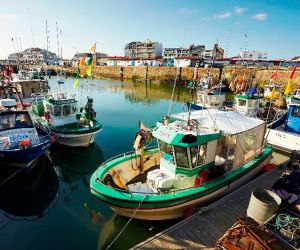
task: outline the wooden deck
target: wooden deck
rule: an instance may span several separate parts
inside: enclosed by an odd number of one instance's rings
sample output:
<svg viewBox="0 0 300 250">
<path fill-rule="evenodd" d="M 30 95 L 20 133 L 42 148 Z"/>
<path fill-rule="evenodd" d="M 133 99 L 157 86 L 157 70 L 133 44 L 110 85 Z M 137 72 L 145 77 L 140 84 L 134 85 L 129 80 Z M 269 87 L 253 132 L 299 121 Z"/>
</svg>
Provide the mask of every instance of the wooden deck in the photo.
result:
<svg viewBox="0 0 300 250">
<path fill-rule="evenodd" d="M 198 213 L 180 222 L 160 233 L 133 247 L 132 249 L 210 249 L 214 249 L 215 243 L 236 221 L 237 217 L 245 216 L 252 190 L 258 187 L 270 189 L 274 183 L 282 174 L 285 168 L 280 167 L 264 174 L 216 202 L 210 205 L 205 208 L 201 208 Z M 289 158 L 273 152 L 273 158 L 272 162 L 279 164 L 286 162 Z"/>
</svg>

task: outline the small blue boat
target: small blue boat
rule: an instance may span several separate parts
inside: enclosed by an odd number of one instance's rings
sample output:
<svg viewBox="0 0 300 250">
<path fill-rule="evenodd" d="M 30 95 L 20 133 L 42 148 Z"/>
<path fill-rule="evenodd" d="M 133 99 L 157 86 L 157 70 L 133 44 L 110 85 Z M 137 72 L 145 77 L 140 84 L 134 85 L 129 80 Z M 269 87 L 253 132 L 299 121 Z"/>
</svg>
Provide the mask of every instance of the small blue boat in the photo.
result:
<svg viewBox="0 0 300 250">
<path fill-rule="evenodd" d="M 11 165 L 17 167 L 24 167 L 29 166 L 50 147 L 52 141 L 51 138 L 50 130 L 38 125 L 34 126 L 28 111 L 23 109 L 19 110 L 16 108 L 17 104 L 15 99 L 1 99 L 0 102 L 0 165 Z"/>
</svg>

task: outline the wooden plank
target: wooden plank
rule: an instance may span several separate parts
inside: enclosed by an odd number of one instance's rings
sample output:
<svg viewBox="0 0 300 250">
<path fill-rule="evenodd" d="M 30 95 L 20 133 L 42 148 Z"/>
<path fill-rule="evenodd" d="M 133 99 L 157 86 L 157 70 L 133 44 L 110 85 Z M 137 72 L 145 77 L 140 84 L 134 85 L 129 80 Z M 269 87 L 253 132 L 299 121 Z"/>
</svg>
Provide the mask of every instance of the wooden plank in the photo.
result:
<svg viewBox="0 0 300 250">
<path fill-rule="evenodd" d="M 249 202 L 252 190 L 258 187 L 270 189 L 275 181 L 279 178 L 283 171 L 280 167 L 261 176 L 249 183 L 207 207 L 207 213 L 199 213 L 173 226 L 169 229 L 148 241 L 138 244 L 139 249 L 152 249 L 143 247 L 155 247 L 159 249 L 181 249 L 185 248 L 190 249 L 207 249 L 206 246 L 213 247 L 215 243 L 234 223 L 237 217 L 246 216 L 246 212 Z"/>
</svg>

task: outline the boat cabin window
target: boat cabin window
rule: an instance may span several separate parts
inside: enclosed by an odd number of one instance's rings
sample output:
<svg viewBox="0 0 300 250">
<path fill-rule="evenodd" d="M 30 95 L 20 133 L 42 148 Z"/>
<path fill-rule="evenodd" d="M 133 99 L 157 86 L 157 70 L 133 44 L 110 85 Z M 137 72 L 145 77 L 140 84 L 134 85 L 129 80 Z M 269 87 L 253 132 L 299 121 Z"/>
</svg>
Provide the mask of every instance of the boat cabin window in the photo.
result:
<svg viewBox="0 0 300 250">
<path fill-rule="evenodd" d="M 175 153 L 176 157 L 176 162 L 178 167 L 187 168 L 189 168 L 189 162 L 187 152 L 187 148 L 174 146 Z"/>
<path fill-rule="evenodd" d="M 251 107 L 255 107 L 256 101 L 256 99 L 249 99 L 248 102 L 248 106 Z"/>
<path fill-rule="evenodd" d="M 300 107 L 296 108 L 297 107 L 294 107 L 291 113 L 291 116 L 294 117 L 300 117 Z"/>
<path fill-rule="evenodd" d="M 72 106 L 72 113 L 76 113 L 77 108 L 76 105 L 72 105 L 71 108 Z"/>
<path fill-rule="evenodd" d="M 160 149 L 161 157 L 166 160 L 168 161 L 172 161 L 173 163 L 173 152 L 172 147 L 171 145 L 160 140 L 158 140 L 159 147 Z"/>
<path fill-rule="evenodd" d="M 238 99 L 238 106 L 246 106 L 246 100 L 242 99 Z"/>
<path fill-rule="evenodd" d="M 32 123 L 28 114 L 26 113 L 20 113 L 16 114 L 14 113 L 12 114 L 11 114 L 0 116 L 0 131 L 2 130 L 20 128 L 27 128 L 32 127 Z"/>
<path fill-rule="evenodd" d="M 53 114 L 53 110 L 51 105 L 47 104 L 46 105 L 46 111 L 49 111 L 52 116 Z"/>
<path fill-rule="evenodd" d="M 63 115 L 66 116 L 71 114 L 71 109 L 70 105 L 64 105 L 63 108 Z"/>
<path fill-rule="evenodd" d="M 192 168 L 194 168 L 201 165 L 205 163 L 207 148 L 207 144 L 201 144 L 203 145 L 192 147 L 190 148 L 190 152 L 191 158 Z"/>
<path fill-rule="evenodd" d="M 54 105 L 54 116 L 61 116 L 61 106 L 57 105 Z"/>
</svg>

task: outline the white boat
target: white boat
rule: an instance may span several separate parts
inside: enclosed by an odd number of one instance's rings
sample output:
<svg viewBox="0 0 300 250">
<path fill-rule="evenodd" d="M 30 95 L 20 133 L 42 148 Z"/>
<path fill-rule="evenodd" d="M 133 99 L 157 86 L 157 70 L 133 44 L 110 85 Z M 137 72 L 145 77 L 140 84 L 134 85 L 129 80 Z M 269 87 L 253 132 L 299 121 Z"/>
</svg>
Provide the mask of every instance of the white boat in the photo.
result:
<svg viewBox="0 0 300 250">
<path fill-rule="evenodd" d="M 52 93 L 54 94 L 49 94 L 41 101 L 33 102 L 32 106 L 33 116 L 36 122 L 39 122 L 50 128 L 51 132 L 56 136 L 56 142 L 65 145 L 75 147 L 87 147 L 94 142 L 96 134 L 100 132 L 103 124 L 96 120 L 96 113 L 93 109 L 93 99 L 89 98 L 85 107 L 78 109 L 77 102 L 73 97 L 69 97 L 63 93 Z"/>
<path fill-rule="evenodd" d="M 294 150 L 300 150 L 300 104 L 290 104 L 288 112 L 287 120 L 276 127 L 271 129 L 268 129 L 266 133 L 266 139 L 267 141 L 271 146 L 284 151 L 289 152 L 290 152 Z"/>
</svg>

